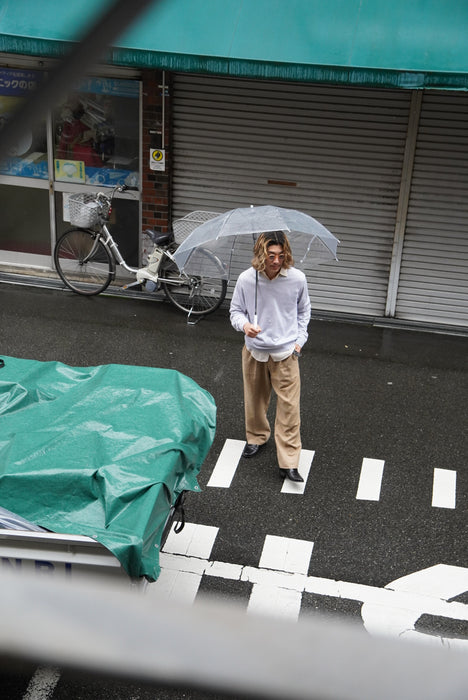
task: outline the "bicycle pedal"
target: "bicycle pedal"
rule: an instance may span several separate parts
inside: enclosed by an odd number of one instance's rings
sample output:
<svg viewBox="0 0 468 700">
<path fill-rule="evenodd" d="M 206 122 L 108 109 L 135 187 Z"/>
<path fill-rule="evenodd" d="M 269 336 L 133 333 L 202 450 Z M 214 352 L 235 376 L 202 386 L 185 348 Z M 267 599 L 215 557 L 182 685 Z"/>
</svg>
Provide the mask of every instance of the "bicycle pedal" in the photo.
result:
<svg viewBox="0 0 468 700">
<path fill-rule="evenodd" d="M 137 281 L 138 282 L 133 282 L 129 284 L 124 285 L 122 288 L 123 290 L 127 290 L 131 288 L 137 287 L 141 287 L 141 283 Z"/>
</svg>

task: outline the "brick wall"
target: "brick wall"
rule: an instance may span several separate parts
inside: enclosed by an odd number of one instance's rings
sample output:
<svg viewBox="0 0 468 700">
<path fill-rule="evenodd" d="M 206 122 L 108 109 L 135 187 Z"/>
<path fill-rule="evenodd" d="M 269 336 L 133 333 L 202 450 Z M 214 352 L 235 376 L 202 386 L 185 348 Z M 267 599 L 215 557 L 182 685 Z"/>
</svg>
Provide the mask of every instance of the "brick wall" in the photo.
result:
<svg viewBox="0 0 468 700">
<path fill-rule="evenodd" d="M 142 230 L 153 228 L 164 232 L 168 230 L 171 215 L 170 206 L 171 157 L 171 94 L 170 75 L 165 74 L 166 91 L 163 87 L 163 75 L 161 71 L 148 70 L 143 72 L 142 86 L 143 96 L 143 118 L 142 127 L 143 161 L 142 184 Z M 162 148 L 162 100 L 165 99 L 165 126 L 164 131 L 165 171 L 150 171 L 150 148 Z"/>
</svg>

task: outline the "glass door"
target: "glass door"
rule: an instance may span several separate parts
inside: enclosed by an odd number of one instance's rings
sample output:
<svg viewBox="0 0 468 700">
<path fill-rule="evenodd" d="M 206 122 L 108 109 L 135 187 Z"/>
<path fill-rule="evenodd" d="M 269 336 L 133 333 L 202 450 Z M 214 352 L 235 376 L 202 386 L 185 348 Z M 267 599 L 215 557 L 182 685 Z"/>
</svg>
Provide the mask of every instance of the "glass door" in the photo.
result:
<svg viewBox="0 0 468 700">
<path fill-rule="evenodd" d="M 0 206 L 2 213 L 0 224 L 0 262 L 10 266 L 27 264 L 50 266 L 51 246 L 49 196 L 49 164 L 46 121 L 42 121 L 33 125 L 18 141 L 9 145 L 7 156 L 0 164 Z M 30 91 L 38 88 L 44 76 L 38 71 L 23 69 L 0 68 L 0 128 L 4 127 L 14 116 L 16 110 L 27 98 Z"/>
</svg>

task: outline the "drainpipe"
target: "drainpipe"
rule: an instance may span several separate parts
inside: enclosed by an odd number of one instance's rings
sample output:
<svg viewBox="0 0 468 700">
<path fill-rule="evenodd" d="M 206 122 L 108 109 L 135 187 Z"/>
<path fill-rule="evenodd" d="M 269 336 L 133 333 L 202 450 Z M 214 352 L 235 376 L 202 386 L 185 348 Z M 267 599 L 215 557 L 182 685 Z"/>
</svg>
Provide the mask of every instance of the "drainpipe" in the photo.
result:
<svg viewBox="0 0 468 700">
<path fill-rule="evenodd" d="M 403 164 L 394 236 L 386 303 L 385 316 L 390 317 L 395 317 L 397 296 L 403 251 L 405 233 L 413 170 L 414 161 L 423 93 L 422 91 L 413 91 L 411 98 L 410 109 Z"/>
</svg>

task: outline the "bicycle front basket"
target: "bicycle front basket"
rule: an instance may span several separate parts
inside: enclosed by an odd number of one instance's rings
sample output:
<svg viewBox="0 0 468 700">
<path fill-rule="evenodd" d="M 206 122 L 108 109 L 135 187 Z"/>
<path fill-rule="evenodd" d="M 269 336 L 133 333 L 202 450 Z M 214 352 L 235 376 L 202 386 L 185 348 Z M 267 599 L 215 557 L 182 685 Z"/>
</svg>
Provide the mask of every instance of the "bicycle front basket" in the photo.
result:
<svg viewBox="0 0 468 700">
<path fill-rule="evenodd" d="M 100 206 L 94 194 L 82 193 L 70 195 L 69 200 L 69 215 L 70 223 L 74 226 L 84 228 L 95 226 L 99 221 Z"/>
</svg>

